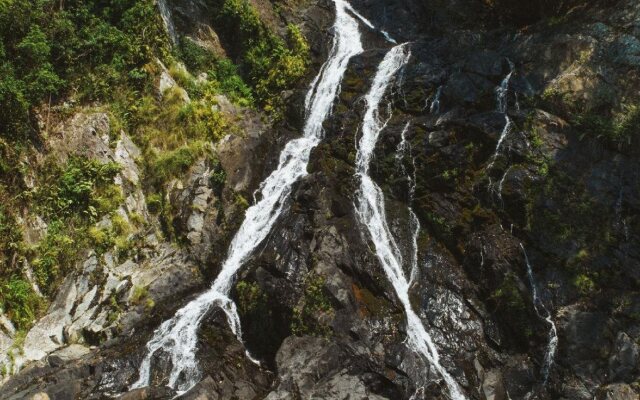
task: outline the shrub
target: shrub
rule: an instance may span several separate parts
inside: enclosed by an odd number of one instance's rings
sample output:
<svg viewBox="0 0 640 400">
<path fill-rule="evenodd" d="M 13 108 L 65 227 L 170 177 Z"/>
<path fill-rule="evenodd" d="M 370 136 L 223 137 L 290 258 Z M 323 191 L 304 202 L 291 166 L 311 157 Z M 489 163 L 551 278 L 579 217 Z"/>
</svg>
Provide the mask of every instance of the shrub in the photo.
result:
<svg viewBox="0 0 640 400">
<path fill-rule="evenodd" d="M 575 277 L 573 282 L 579 293 L 585 296 L 593 293 L 596 289 L 596 285 L 592 279 L 588 275 L 584 274 L 580 274 Z"/>
<path fill-rule="evenodd" d="M 43 305 L 42 301 L 33 290 L 30 283 L 17 276 L 12 276 L 8 279 L 4 280 L 0 280 L 0 308 L 16 326 L 17 330 L 24 330 L 28 328 L 36 317 Z"/>
<path fill-rule="evenodd" d="M 103 164 L 98 161 L 80 157 L 71 157 L 63 168 L 49 162 L 42 184 L 36 192 L 36 197 L 39 207 L 45 216 L 55 219 L 77 215 L 94 220 L 103 213 L 111 211 L 116 206 L 116 202 L 121 199 L 121 193 L 110 185 L 112 181 L 121 168 L 118 164 L 114 163 Z"/>
<path fill-rule="evenodd" d="M 161 194 L 160 194 L 155 193 L 148 196 L 147 195 L 146 201 L 148 210 L 153 214 L 157 214 L 161 212 L 162 210 L 162 205 L 163 203 Z"/>
<path fill-rule="evenodd" d="M 242 314 L 247 314 L 256 310 L 259 306 L 265 302 L 266 296 L 261 290 L 258 284 L 253 282 L 239 281 L 236 285 L 236 289 L 239 308 Z"/>
<path fill-rule="evenodd" d="M 254 90 L 256 99 L 261 106 L 278 117 L 282 111 L 283 104 L 279 94 L 284 90 L 292 89 L 301 77 L 305 74 L 308 62 L 308 46 L 299 29 L 293 25 L 288 26 L 288 44 L 269 30 L 261 21 L 259 15 L 248 0 L 218 0 L 222 2 L 215 20 L 223 39 L 238 44 L 238 52 L 232 56 L 240 62 L 242 75 L 246 77 Z"/>
<path fill-rule="evenodd" d="M 74 230 L 67 226 L 62 221 L 54 221 L 49 224 L 46 236 L 43 239 L 35 248 L 35 257 L 32 261 L 32 265 L 37 282 L 41 290 L 47 294 L 53 293 L 53 290 L 58 281 L 62 276 L 73 268 L 73 264 L 78 254 L 78 241 L 74 239 Z"/>
<path fill-rule="evenodd" d="M 325 280 L 323 276 L 312 273 L 305 278 L 305 285 L 304 296 L 299 303 L 293 310 L 291 330 L 294 335 L 302 335 L 312 333 L 325 336 L 331 334 L 331 328 L 318 320 L 321 314 L 334 314 L 331 302 L 324 288 Z"/>
<path fill-rule="evenodd" d="M 152 171 L 153 175 L 148 177 L 152 183 L 156 186 L 187 171 L 200 156 L 204 154 L 206 148 L 204 143 L 200 141 L 196 141 L 187 145 L 182 146 L 174 150 L 159 153 L 152 157 L 150 161 L 150 165 L 147 171 Z"/>
<path fill-rule="evenodd" d="M 588 112 L 580 114 L 574 117 L 573 122 L 582 139 L 586 137 L 590 137 L 601 140 L 619 148 L 630 144 L 640 136 L 640 106 L 633 104 L 624 104 L 620 110 L 609 115 L 597 114 Z"/>
</svg>

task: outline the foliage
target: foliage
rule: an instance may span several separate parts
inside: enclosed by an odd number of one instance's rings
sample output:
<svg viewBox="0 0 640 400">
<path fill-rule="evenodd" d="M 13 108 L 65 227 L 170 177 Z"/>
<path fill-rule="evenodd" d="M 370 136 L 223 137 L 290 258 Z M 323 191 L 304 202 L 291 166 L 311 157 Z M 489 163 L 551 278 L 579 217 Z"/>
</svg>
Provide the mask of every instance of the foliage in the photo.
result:
<svg viewBox="0 0 640 400">
<path fill-rule="evenodd" d="M 152 0 L 122 0 L 105 5 L 101 0 L 59 2 L 52 0 L 35 0 L 30 2 L 18 0 L 7 0 L 0 5 L 0 37 L 3 44 L 0 48 L 0 100 L 4 106 L 0 116 L 0 132 L 7 137 L 13 138 L 24 137 L 35 130 L 30 113 L 42 102 L 56 101 L 59 96 L 70 91 L 76 91 L 82 100 L 102 100 L 109 99 L 117 86 L 126 85 L 140 88 L 148 78 L 141 68 L 155 56 L 166 53 L 167 45 L 162 23 Z"/>
<path fill-rule="evenodd" d="M 34 291 L 29 283 L 23 279 L 16 276 L 12 276 L 8 279 L 4 279 L 0 280 L 0 307 L 15 324 L 18 330 L 24 330 L 30 325 L 44 304 Z"/>
<path fill-rule="evenodd" d="M 45 294 L 49 294 L 53 293 L 55 286 L 62 277 L 73 268 L 73 264 L 78 254 L 78 245 L 85 238 L 80 233 L 73 229 L 69 229 L 62 221 L 55 221 L 49 224 L 46 235 L 40 243 L 33 250 L 34 256 L 32 262 L 35 278 L 40 288 Z"/>
<path fill-rule="evenodd" d="M 236 44 L 239 50 L 234 56 L 239 62 L 241 66 L 241 73 L 248 78 L 249 82 L 254 89 L 257 102 L 267 111 L 272 112 L 277 118 L 282 111 L 283 105 L 280 92 L 290 89 L 304 76 L 308 64 L 309 48 L 298 27 L 292 25 L 288 25 L 288 43 L 276 35 L 261 21 L 258 13 L 248 0 L 219 0 L 222 2 L 216 17 L 216 24 L 221 27 L 220 32 L 223 38 Z"/>
<path fill-rule="evenodd" d="M 236 285 L 236 290 L 239 308 L 242 314 L 246 314 L 251 313 L 258 309 L 260 306 L 266 302 L 266 296 L 262 291 L 257 283 L 253 282 L 239 281 Z"/>
<path fill-rule="evenodd" d="M 495 301 L 498 308 L 505 308 L 515 313 L 520 312 L 524 312 L 526 308 L 525 303 L 517 287 L 517 284 L 514 277 L 508 274 L 503 280 L 501 284 L 491 295 L 491 299 Z"/>
<path fill-rule="evenodd" d="M 155 302 L 153 300 L 150 296 L 147 288 L 139 286 L 134 286 L 132 294 L 129 300 L 132 304 L 137 305 L 141 304 L 144 305 L 145 310 L 149 311 L 155 306 Z"/>
<path fill-rule="evenodd" d="M 93 220 L 99 216 L 113 210 L 122 199 L 118 189 L 111 184 L 114 178 L 121 169 L 118 164 L 111 162 L 104 164 L 98 161 L 80 157 L 71 157 L 65 166 L 61 168 L 56 164 L 51 163 L 47 166 L 43 180 L 35 195 L 41 211 L 47 217 L 55 219 L 77 215 Z"/>
<path fill-rule="evenodd" d="M 577 115 L 574 119 L 574 123 L 579 133 L 581 138 L 590 137 L 599 139 L 618 147 L 627 145 L 631 145 L 633 140 L 637 140 L 640 135 L 640 106 L 635 104 L 626 104 L 622 106 L 620 111 L 614 113 L 610 116 L 592 113 L 584 113 Z"/>
<path fill-rule="evenodd" d="M 596 285 L 594 281 L 588 275 L 584 274 L 578 274 L 574 279 L 573 283 L 580 293 L 585 296 L 593 293 L 596 289 Z"/>
<path fill-rule="evenodd" d="M 147 177 L 152 185 L 158 186 L 162 183 L 187 171 L 190 166 L 201 156 L 204 155 L 207 150 L 206 144 L 201 141 L 196 141 L 180 147 L 176 149 L 149 155 L 146 161 L 149 165 L 146 171 L 153 171 L 153 174 Z"/>
<path fill-rule="evenodd" d="M 197 75 L 204 73 L 205 80 L 200 79 L 196 82 L 191 75 L 187 76 L 183 73 L 178 76 L 172 72 L 174 79 L 186 89 L 191 97 L 197 99 L 208 97 L 221 92 L 240 105 L 248 106 L 253 104 L 253 93 L 238 73 L 237 67 L 229 59 L 215 56 L 211 51 L 200 46 L 188 38 L 182 38 L 177 49 L 177 55 L 185 64 L 188 70 Z"/>
<path fill-rule="evenodd" d="M 3 238 L 0 241 L 0 266 L 9 264 L 21 245 L 22 240 L 22 236 L 20 228 L 15 219 L 15 218 L 9 211 L 5 205 L 0 204 L 0 238 Z M 1 268 L 0 272 L 4 272 Z"/>
<path fill-rule="evenodd" d="M 43 291 L 48 294 L 52 293 L 60 279 L 72 269 L 81 248 L 90 240 L 99 248 L 106 248 L 110 243 L 107 237 L 95 229 L 90 230 L 89 226 L 103 216 L 114 211 L 124 199 L 118 186 L 112 183 L 115 176 L 121 169 L 117 163 L 102 163 L 82 157 L 71 157 L 63 167 L 50 161 L 43 172 L 38 187 L 33 194 L 38 210 L 49 222 L 46 235 L 30 252 L 36 280 Z"/>
<path fill-rule="evenodd" d="M 325 283 L 325 277 L 312 273 L 305 278 L 304 296 L 300 301 L 293 311 L 291 330 L 294 335 L 301 335 L 313 333 L 323 335 L 327 335 L 331 333 L 331 328 L 318 319 L 324 314 L 332 315 L 334 312 L 333 307 L 324 287 Z"/>
</svg>

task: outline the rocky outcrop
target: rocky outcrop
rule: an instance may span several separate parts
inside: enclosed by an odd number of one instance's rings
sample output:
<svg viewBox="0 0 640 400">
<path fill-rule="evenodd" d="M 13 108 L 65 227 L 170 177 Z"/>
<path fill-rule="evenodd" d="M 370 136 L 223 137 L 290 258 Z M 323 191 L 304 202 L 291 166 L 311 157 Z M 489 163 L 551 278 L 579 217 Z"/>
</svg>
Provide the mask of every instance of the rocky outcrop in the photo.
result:
<svg viewBox="0 0 640 400">
<path fill-rule="evenodd" d="M 399 40 L 411 40 L 412 57 L 382 111 L 388 118 L 370 172 L 385 193 L 387 218 L 405 260 L 413 258 L 408 205 L 420 219 L 416 270 L 404 270 L 412 278 L 410 301 L 438 349 L 441 363 L 470 398 L 489 400 L 524 399 L 636 399 L 638 395 L 640 325 L 639 246 L 638 132 L 640 7 L 635 1 L 599 2 L 547 19 L 544 12 L 524 22 L 508 20 L 514 3 L 465 0 L 443 2 L 353 1 L 354 8 Z M 240 271 L 232 295 L 238 305 L 243 331 L 243 344 L 232 335 L 221 312 L 214 310 L 208 315 L 199 336 L 198 355 L 204 378 L 182 398 L 265 398 L 271 400 L 296 398 L 445 399 L 449 395 L 437 371 L 407 347 L 403 312 L 355 215 L 354 153 L 364 106 L 361 100 L 388 45 L 376 31 L 365 29 L 367 51 L 352 60 L 331 118 L 325 124 L 326 138 L 312 153 L 308 175 L 297 184 L 274 230 Z M 234 105 L 221 96 L 211 105 L 236 119 L 244 134 L 227 136 L 211 148 L 216 159 L 200 158 L 184 175 L 167 183 L 165 194 L 178 244 L 156 234 L 157 220 L 147 209 L 136 162 L 139 152 L 124 132 L 109 146 L 107 117 L 98 114 L 74 116 L 52 140 L 51 148 L 62 157 L 72 152 L 123 165 L 117 180 L 127 199 L 119 212 L 124 218 L 134 212 L 143 216 L 146 226 L 131 234 L 138 251 L 121 259 L 112 251 L 87 253 L 77 272 L 66 279 L 48 313 L 26 336 L 24 358 L 35 361 L 0 389 L 2 398 L 37 396 L 80 398 L 121 395 L 123 399 L 169 398 L 176 394 L 165 388 L 167 367 L 159 356 L 151 387 L 128 392 L 151 332 L 216 275 L 230 239 L 261 180 L 271 171 L 283 142 L 297 133 L 303 119 L 302 88 L 290 97 L 286 120 L 273 127 L 263 121 L 260 114 Z M 323 1 L 316 4 L 286 5 L 285 22 L 304 21 L 316 62 L 324 56 L 331 5 Z M 176 29 L 221 52 L 203 2 L 169 2 Z M 507 112 L 496 109 L 496 89 L 512 71 L 506 92 Z M 549 355 L 550 326 L 541 304 L 557 329 L 558 350 Z M 0 329 L 0 350 L 12 347 L 10 327 Z M 403 159 L 396 156 L 403 130 L 410 151 Z M 262 10 L 274 27 L 282 25 L 269 10 Z M 29 221 L 34 238 L 40 229 L 35 218 Z M 165 77 L 162 93 L 176 84 Z M 260 361 L 259 367 L 245 356 L 245 350 Z"/>
</svg>

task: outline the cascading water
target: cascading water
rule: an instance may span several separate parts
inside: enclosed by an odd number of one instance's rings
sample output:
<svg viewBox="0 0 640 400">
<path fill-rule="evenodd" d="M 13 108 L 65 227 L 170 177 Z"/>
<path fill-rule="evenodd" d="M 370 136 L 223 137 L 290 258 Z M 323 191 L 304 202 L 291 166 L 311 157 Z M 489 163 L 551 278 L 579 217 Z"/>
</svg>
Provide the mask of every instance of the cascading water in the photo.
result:
<svg viewBox="0 0 640 400">
<path fill-rule="evenodd" d="M 158 0 L 157 3 L 158 9 L 165 26 L 168 35 L 173 45 L 177 45 L 179 40 L 178 35 L 175 28 L 172 17 L 171 12 L 165 0 Z"/>
<path fill-rule="evenodd" d="M 416 171 L 415 162 L 411 150 L 411 145 L 405 136 L 411 123 L 407 122 L 401 133 L 401 141 L 398 146 L 396 152 L 396 160 L 400 167 L 402 174 L 406 176 L 409 182 L 408 186 L 409 194 L 408 199 L 409 207 L 408 207 L 410 222 L 410 228 L 412 233 L 411 240 L 410 278 L 409 287 L 416 281 L 418 272 L 418 246 L 417 241 L 421 226 L 417 217 L 411 206 L 415 192 L 416 180 Z M 411 158 L 412 168 L 412 175 L 408 175 L 402 160 L 407 156 Z"/>
<path fill-rule="evenodd" d="M 498 188 L 497 193 L 498 197 L 502 202 L 502 195 L 505 181 L 510 170 L 511 170 L 512 166 L 509 166 L 505 171 L 503 174 L 503 175 L 498 184 Z"/>
<path fill-rule="evenodd" d="M 367 108 L 363 119 L 362 134 L 358 144 L 356 159 L 356 176 L 361 184 L 356 199 L 356 213 L 362 227 L 366 229 L 375 246 L 376 253 L 386 274 L 390 281 L 405 311 L 407 322 L 407 341 L 410 347 L 425 358 L 443 378 L 452 399 L 460 400 L 465 398 L 453 377 L 442 367 L 436 347 L 417 314 L 412 309 L 409 297 L 410 284 L 405 275 L 402 264 L 402 258 L 397 244 L 391 233 L 386 220 L 383 192 L 373 181 L 369 175 L 369 167 L 378 137 L 385 124 L 378 113 L 378 108 L 387 88 L 395 75 L 409 60 L 411 54 L 406 43 L 393 48 L 388 52 L 379 66 L 369 92 L 365 98 Z"/>
<path fill-rule="evenodd" d="M 515 66 L 508 58 L 507 61 L 510 67 L 510 71 L 502 81 L 500 85 L 496 89 L 497 111 L 504 115 L 505 123 L 502 131 L 496 146 L 496 148 L 489 164 L 486 170 L 491 170 L 501 149 L 503 143 L 511 130 L 513 124 L 508 114 L 508 94 L 510 81 L 512 76 L 515 71 Z"/>
<path fill-rule="evenodd" d="M 425 102 L 424 107 L 422 107 L 422 111 L 429 109 L 429 113 L 439 113 L 440 109 L 440 101 L 442 94 L 443 86 L 439 86 L 434 94 L 426 99 Z"/>
<path fill-rule="evenodd" d="M 524 256 L 527 268 L 527 275 L 531 288 L 534 308 L 537 315 L 548 323 L 550 327 L 549 334 L 549 341 L 543 364 L 542 373 L 544 380 L 544 385 L 547 382 L 554 360 L 557 349 L 558 341 L 556 326 L 549 312 L 539 297 L 538 292 L 531 265 L 524 247 L 521 243 L 520 246 Z"/>
<path fill-rule="evenodd" d="M 236 273 L 256 248 L 266 237 L 282 211 L 294 183 L 307 174 L 307 166 L 312 149 L 318 145 L 323 136 L 322 124 L 329 114 L 350 59 L 363 51 L 357 21 L 347 12 L 352 7 L 343 0 L 334 0 L 335 14 L 333 45 L 328 58 L 310 87 L 306 100 L 307 117 L 303 136 L 287 143 L 280 156 L 278 168 L 260 185 L 261 200 L 246 210 L 245 219 L 232 241 L 225 261 L 218 276 L 209 290 L 200 295 L 178 311 L 174 317 L 166 321 L 154 332 L 154 336 L 147 344 L 147 353 L 141 365 L 139 378 L 131 388 L 148 386 L 150 378 L 152 357 L 159 350 L 170 357 L 172 367 L 168 385 L 183 394 L 197 383 L 201 377 L 196 358 L 197 330 L 205 315 L 216 305 L 224 309 L 230 328 L 241 341 L 241 326 L 235 303 L 228 297 Z"/>
</svg>

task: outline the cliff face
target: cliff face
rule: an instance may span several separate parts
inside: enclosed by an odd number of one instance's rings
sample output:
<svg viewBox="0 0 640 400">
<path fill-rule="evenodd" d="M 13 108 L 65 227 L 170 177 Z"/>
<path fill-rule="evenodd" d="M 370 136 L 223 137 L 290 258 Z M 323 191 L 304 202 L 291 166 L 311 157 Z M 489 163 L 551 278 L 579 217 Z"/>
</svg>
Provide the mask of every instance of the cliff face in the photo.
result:
<svg viewBox="0 0 640 400">
<path fill-rule="evenodd" d="M 324 123 L 324 139 L 312 152 L 306 175 L 296 182 L 275 225 L 237 274 L 231 296 L 238 308 L 243 334 L 241 343 L 232 333 L 223 312 L 214 306 L 201 323 L 196 354 L 203 379 L 181 399 L 295 399 L 299 398 L 446 399 L 451 393 L 441 373 L 408 345 L 406 312 L 355 209 L 360 182 L 356 174 L 356 151 L 368 103 L 365 99 L 379 64 L 392 45 L 381 30 L 400 43 L 409 42 L 410 60 L 398 73 L 380 105 L 383 128 L 368 172 L 383 192 L 387 221 L 410 281 L 409 300 L 438 351 L 439 362 L 469 399 L 636 399 L 640 394 L 640 175 L 640 4 L 632 0 L 590 2 L 436 1 L 353 0 L 350 5 L 376 28 L 360 23 L 364 51 L 350 60 L 331 114 Z M 221 96 L 203 99 L 233 122 L 221 138 L 204 140 L 207 151 L 170 179 L 155 184 L 145 159 L 147 142 L 122 129 L 114 140 L 109 116 L 88 108 L 62 119 L 28 161 L 31 166 L 52 153 L 61 165 L 74 156 L 120 165 L 112 178 L 123 196 L 117 210 L 94 224 L 115 235 L 124 218 L 132 228 L 124 237 L 131 245 L 89 243 L 50 295 L 51 303 L 21 337 L 6 316 L 0 323 L 0 344 L 6 365 L 23 367 L 0 386 L 0 397 L 9 399 L 36 398 L 170 398 L 176 394 L 167 385 L 172 367 L 161 351 L 152 357 L 151 386 L 130 391 L 154 330 L 203 290 L 218 275 L 231 240 L 262 181 L 275 167 L 285 142 L 300 135 L 305 121 L 304 97 L 311 81 L 329 55 L 334 2 L 249 2 L 250 7 L 273 35 L 285 38 L 294 24 L 309 43 L 308 71 L 276 97 L 266 97 L 262 109 Z M 158 6 L 175 47 L 186 40 L 240 65 L 246 80 L 265 85 L 246 58 L 248 41 L 218 14 L 229 1 L 168 1 Z M 157 90 L 187 103 L 195 92 L 164 66 L 155 71 Z M 21 224 L 26 240 L 37 244 L 51 227 L 36 208 L 26 210 Z M 24 275 L 29 276 L 29 255 L 24 256 Z M 186 51 L 176 56 L 192 60 Z M 269 108 L 281 108 L 276 118 Z"/>
</svg>

